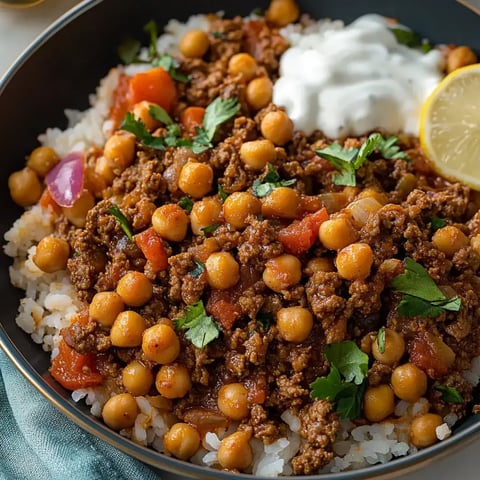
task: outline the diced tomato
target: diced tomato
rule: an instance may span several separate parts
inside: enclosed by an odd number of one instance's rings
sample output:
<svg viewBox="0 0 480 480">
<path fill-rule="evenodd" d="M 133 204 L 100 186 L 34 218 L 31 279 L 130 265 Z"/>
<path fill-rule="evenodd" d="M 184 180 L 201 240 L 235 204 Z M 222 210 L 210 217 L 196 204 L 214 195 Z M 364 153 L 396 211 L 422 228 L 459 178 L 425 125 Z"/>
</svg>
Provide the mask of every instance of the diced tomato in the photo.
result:
<svg viewBox="0 0 480 480">
<path fill-rule="evenodd" d="M 196 107 L 187 107 L 183 112 L 181 118 L 181 122 L 188 133 L 192 135 L 196 133 L 196 127 L 201 127 L 205 113 L 205 109 L 202 107 Z"/>
<path fill-rule="evenodd" d="M 245 384 L 248 393 L 247 394 L 248 402 L 251 404 L 263 404 L 267 398 L 268 390 L 268 385 L 265 373 L 260 372 L 255 374 L 251 377 L 246 379 Z"/>
<path fill-rule="evenodd" d="M 129 108 L 128 94 L 129 88 L 130 79 L 131 77 L 125 74 L 121 74 L 119 78 L 118 83 L 115 89 L 113 96 L 113 103 L 111 107 L 109 115 L 114 124 L 115 129 L 119 127 L 125 115 Z"/>
<path fill-rule="evenodd" d="M 61 208 L 55 201 L 51 195 L 49 189 L 45 188 L 40 198 L 39 203 L 42 208 L 47 210 L 48 209 L 57 214 L 61 214 Z"/>
<path fill-rule="evenodd" d="M 152 227 L 140 233 L 135 235 L 135 241 L 137 245 L 141 250 L 146 258 L 151 264 L 153 269 L 157 272 L 167 270 L 168 266 L 168 257 L 164 247 L 162 239 L 158 235 Z"/>
<path fill-rule="evenodd" d="M 138 73 L 131 78 L 129 83 L 128 98 L 130 108 L 142 101 L 146 101 L 157 104 L 168 112 L 171 112 L 177 100 L 177 91 L 175 83 L 168 72 L 161 67 L 157 67 L 145 72 Z"/>
<path fill-rule="evenodd" d="M 53 378 L 65 388 L 72 391 L 81 388 L 86 388 L 99 385 L 103 382 L 103 377 L 96 369 L 96 355 L 93 353 L 84 355 L 77 352 L 67 345 L 65 341 L 61 340 L 59 347 L 59 353 L 53 360 L 49 371 Z"/>
<path fill-rule="evenodd" d="M 318 231 L 321 224 L 330 217 L 329 216 L 326 209 L 323 208 L 312 214 L 307 215 L 301 220 L 297 220 L 288 226 L 279 231 L 278 238 L 287 252 L 296 255 L 300 255 L 306 253 L 313 245 L 318 237 Z"/>
<path fill-rule="evenodd" d="M 220 290 L 216 290 L 214 294 L 214 291 L 207 304 L 207 311 L 218 320 L 224 329 L 230 330 L 236 321 L 241 315 L 242 311 L 239 305 L 230 299 L 227 294 Z M 220 298 L 224 296 L 226 298 Z"/>
</svg>

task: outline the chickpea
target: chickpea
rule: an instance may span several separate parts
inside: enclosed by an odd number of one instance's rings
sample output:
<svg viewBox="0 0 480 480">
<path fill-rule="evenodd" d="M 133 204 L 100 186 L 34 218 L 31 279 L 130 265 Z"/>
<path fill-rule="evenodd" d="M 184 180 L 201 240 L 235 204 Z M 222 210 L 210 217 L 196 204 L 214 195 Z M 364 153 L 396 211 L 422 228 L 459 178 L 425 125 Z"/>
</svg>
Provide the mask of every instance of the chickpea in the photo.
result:
<svg viewBox="0 0 480 480">
<path fill-rule="evenodd" d="M 370 387 L 366 389 L 363 400 L 363 407 L 365 418 L 371 422 L 379 422 L 381 421 L 393 413 L 395 409 L 395 403 L 394 394 L 390 386 L 384 384 L 374 387 Z"/>
<path fill-rule="evenodd" d="M 145 330 L 143 335 L 142 344 L 142 350 L 146 359 L 156 362 L 160 364 L 165 364 L 173 362 L 178 356 L 180 352 L 180 344 L 179 339 L 173 328 L 165 324 L 157 324 Z"/>
<path fill-rule="evenodd" d="M 164 397 L 170 399 L 183 398 L 191 388 L 192 384 L 189 371 L 183 364 L 172 364 L 170 365 L 163 365 L 160 369 L 157 374 L 155 383 L 157 391 Z"/>
<path fill-rule="evenodd" d="M 156 119 L 151 116 L 149 111 L 151 106 L 156 105 L 146 101 L 142 101 L 134 105 L 132 112 L 135 118 L 141 121 L 145 126 L 147 130 L 152 131 L 159 127 L 159 123 Z"/>
<path fill-rule="evenodd" d="M 333 262 L 330 258 L 324 257 L 316 257 L 318 258 L 313 258 L 309 260 L 305 269 L 305 273 L 310 276 L 318 272 L 334 272 L 335 268 Z"/>
<path fill-rule="evenodd" d="M 284 340 L 295 343 L 300 343 L 306 340 L 310 334 L 313 327 L 313 317 L 310 311 L 305 308 L 298 306 L 282 308 L 277 312 L 277 325 L 279 333 Z"/>
<path fill-rule="evenodd" d="M 62 210 L 64 216 L 75 226 L 82 229 L 85 225 L 88 212 L 93 208 L 95 204 L 95 200 L 92 194 L 88 190 L 84 190 L 80 196 L 74 203 L 71 207 L 63 207 Z"/>
<path fill-rule="evenodd" d="M 358 238 L 358 233 L 348 218 L 344 217 L 339 217 L 337 218 L 333 218 L 325 221 L 320 225 L 319 232 L 319 238 L 321 242 L 327 249 L 334 250 L 339 250 L 355 242 Z"/>
<path fill-rule="evenodd" d="M 187 460 L 195 454 L 200 447 L 201 441 L 200 435 L 196 429 L 190 425 L 185 423 L 175 423 L 165 435 L 163 439 L 164 448 L 174 456 L 182 460 Z"/>
<path fill-rule="evenodd" d="M 114 163 L 114 165 L 123 170 L 133 163 L 135 156 L 135 138 L 132 134 L 120 131 L 111 136 L 105 143 L 104 152 L 104 157 L 108 160 Z"/>
<path fill-rule="evenodd" d="M 104 179 L 105 182 L 109 185 L 111 185 L 116 176 L 115 171 L 115 164 L 103 156 L 98 158 L 95 164 L 94 171 L 99 176 Z"/>
<path fill-rule="evenodd" d="M 248 83 L 246 90 L 246 98 L 249 105 L 255 110 L 259 110 L 267 106 L 271 102 L 273 93 L 273 86 L 272 82 L 268 77 L 264 76 L 264 77 L 255 78 Z"/>
<path fill-rule="evenodd" d="M 477 57 L 475 53 L 469 47 L 463 46 L 459 46 L 450 51 L 447 58 L 447 72 L 449 73 L 459 68 L 469 65 L 477 63 Z"/>
<path fill-rule="evenodd" d="M 470 243 L 473 250 L 479 255 L 480 255 L 480 234 L 477 234 L 471 238 Z"/>
<path fill-rule="evenodd" d="M 336 264 L 338 272 L 342 278 L 353 281 L 364 279 L 369 276 L 372 264 L 373 264 L 373 253 L 370 246 L 365 243 L 353 243 L 339 251 L 336 260 Z"/>
<path fill-rule="evenodd" d="M 128 271 L 119 281 L 117 285 L 116 291 L 126 305 L 136 307 L 144 306 L 151 298 L 153 294 L 153 286 L 150 280 L 143 273 L 134 271 Z"/>
<path fill-rule="evenodd" d="M 124 309 L 124 302 L 118 293 L 114 292 L 98 292 L 93 298 L 89 306 L 89 314 L 91 318 L 106 327 L 112 326 L 117 317 Z"/>
<path fill-rule="evenodd" d="M 248 393 L 246 388 L 240 383 L 230 383 L 222 386 L 219 391 L 218 394 L 217 404 L 220 411 L 228 418 L 239 421 L 247 417 L 249 413 L 248 400 Z"/>
<path fill-rule="evenodd" d="M 384 205 L 388 202 L 388 198 L 386 194 L 386 193 L 376 190 L 372 188 L 365 188 L 358 194 L 356 198 L 358 199 L 367 198 L 372 198 L 376 200 L 379 204 Z"/>
<path fill-rule="evenodd" d="M 284 254 L 266 262 L 265 268 L 263 274 L 263 280 L 266 286 L 275 292 L 279 292 L 299 283 L 301 279 L 301 261 L 296 257 L 289 254 Z"/>
<path fill-rule="evenodd" d="M 41 197 L 43 189 L 35 171 L 28 167 L 15 172 L 10 175 L 8 181 L 8 186 L 12 200 L 17 204 L 24 207 L 34 205 Z"/>
<path fill-rule="evenodd" d="M 179 188 L 185 193 L 196 199 L 199 199 L 205 196 L 211 190 L 213 181 L 213 171 L 211 166 L 207 164 L 192 161 L 188 161 L 182 168 L 179 178 L 178 183 Z"/>
<path fill-rule="evenodd" d="M 267 139 L 272 141 L 275 145 L 282 146 L 289 142 L 292 139 L 294 127 L 292 121 L 285 112 L 278 110 L 280 111 L 273 111 L 266 114 L 261 123 L 261 131 L 263 136 Z"/>
<path fill-rule="evenodd" d="M 290 219 L 295 219 L 298 215 L 300 200 L 300 196 L 296 190 L 288 187 L 279 187 L 275 189 L 262 199 L 262 214 L 266 217 L 276 217 Z"/>
<path fill-rule="evenodd" d="M 53 273 L 66 268 L 70 250 L 68 242 L 63 239 L 51 236 L 47 236 L 40 241 L 37 246 L 33 261 L 39 269 L 47 273 Z"/>
<path fill-rule="evenodd" d="M 409 434 L 411 443 L 419 448 L 424 448 L 432 445 L 437 442 L 436 428 L 443 424 L 443 419 L 439 414 L 427 413 L 413 419 L 410 426 Z"/>
<path fill-rule="evenodd" d="M 225 221 L 237 229 L 244 229 L 247 225 L 247 218 L 251 215 L 255 216 L 261 212 L 262 206 L 261 201 L 253 195 L 247 192 L 234 192 L 224 201 L 223 212 Z"/>
<path fill-rule="evenodd" d="M 445 226 L 445 227 L 438 229 L 434 234 L 432 238 L 432 242 L 437 249 L 444 253 L 448 256 L 453 256 L 456 252 L 465 247 L 469 245 L 469 241 L 467 236 L 460 230 L 454 226 Z"/>
<path fill-rule="evenodd" d="M 240 155 L 241 159 L 248 169 L 258 171 L 263 170 L 268 163 L 273 163 L 276 158 L 276 154 L 275 147 L 270 140 L 262 139 L 243 143 L 240 149 Z"/>
<path fill-rule="evenodd" d="M 166 204 L 158 208 L 153 212 L 152 219 L 152 225 L 155 231 L 163 238 L 170 241 L 179 242 L 185 239 L 189 223 L 189 218 L 183 209 L 178 204 Z"/>
<path fill-rule="evenodd" d="M 229 61 L 228 66 L 228 71 L 231 76 L 241 75 L 242 79 L 246 82 L 250 81 L 255 75 L 257 68 L 257 62 L 250 54 L 246 53 L 239 53 L 232 56 Z"/>
<path fill-rule="evenodd" d="M 194 203 L 190 215 L 190 221 L 192 232 L 196 235 L 202 235 L 202 229 L 210 225 L 217 224 L 221 222 L 222 205 L 218 197 L 210 197 Z"/>
<path fill-rule="evenodd" d="M 122 311 L 116 318 L 111 328 L 110 334 L 112 345 L 120 347 L 136 347 L 142 344 L 142 335 L 146 327 L 146 323 L 143 317 L 134 311 Z"/>
<path fill-rule="evenodd" d="M 267 20 L 271 22 L 280 27 L 283 27 L 291 23 L 295 22 L 298 18 L 300 14 L 299 8 L 293 0 L 272 0 L 268 9 L 265 15 Z"/>
<path fill-rule="evenodd" d="M 186 32 L 180 41 L 179 45 L 179 49 L 181 53 L 184 57 L 191 58 L 199 58 L 203 57 L 208 50 L 210 46 L 209 39 L 207 33 L 201 30 L 191 30 Z"/>
<path fill-rule="evenodd" d="M 32 151 L 28 159 L 27 163 L 27 167 L 28 167 L 35 171 L 40 178 L 45 177 L 50 170 L 61 160 L 56 153 L 53 148 L 47 146 L 43 146 L 37 148 Z"/>
<path fill-rule="evenodd" d="M 253 453 L 249 443 L 250 435 L 243 431 L 237 431 L 223 439 L 218 450 L 218 462 L 223 468 L 230 469 L 236 469 L 240 470 L 245 469 L 252 463 L 253 457 Z"/>
<path fill-rule="evenodd" d="M 378 338 L 372 343 L 372 353 L 375 359 L 384 364 L 392 366 L 400 360 L 404 354 L 405 350 L 405 342 L 401 334 L 389 328 L 385 328 L 385 334 L 384 349 L 383 353 L 380 352 L 378 342 Z"/>
<path fill-rule="evenodd" d="M 139 411 L 135 398 L 130 393 L 121 393 L 110 398 L 103 407 L 102 412 L 102 417 L 105 423 L 111 428 L 118 431 L 127 428 L 131 428 L 134 424 Z"/>
<path fill-rule="evenodd" d="M 392 373 L 391 380 L 391 385 L 396 396 L 403 400 L 413 403 L 419 400 L 427 391 L 427 377 L 424 372 L 412 363 L 406 363 L 395 368 Z"/>
<path fill-rule="evenodd" d="M 227 252 L 213 252 L 207 259 L 205 263 L 205 268 L 209 285 L 213 288 L 223 290 L 233 287 L 240 280 L 240 270 L 239 265 L 231 253 Z"/>
<path fill-rule="evenodd" d="M 151 369 L 141 362 L 137 360 L 133 360 L 125 366 L 122 372 L 122 381 L 127 391 L 134 395 L 146 395 L 150 390 L 153 383 L 153 375 Z"/>
</svg>

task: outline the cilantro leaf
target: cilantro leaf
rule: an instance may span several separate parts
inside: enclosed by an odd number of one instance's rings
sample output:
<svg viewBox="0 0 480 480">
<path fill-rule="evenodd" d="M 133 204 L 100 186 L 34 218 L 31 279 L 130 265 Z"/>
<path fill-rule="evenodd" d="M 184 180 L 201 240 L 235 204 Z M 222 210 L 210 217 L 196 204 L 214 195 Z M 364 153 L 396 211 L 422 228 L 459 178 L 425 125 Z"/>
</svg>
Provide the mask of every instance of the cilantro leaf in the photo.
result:
<svg viewBox="0 0 480 480">
<path fill-rule="evenodd" d="M 157 47 L 158 32 L 158 28 L 156 23 L 154 20 L 150 20 L 143 28 L 144 32 L 148 34 L 150 38 L 150 42 L 148 50 L 148 56 L 150 61 L 154 60 L 159 55 Z"/>
<path fill-rule="evenodd" d="M 385 331 L 385 327 L 382 326 L 379 330 L 376 339 L 379 352 L 382 354 L 385 352 L 385 339 L 386 335 Z"/>
<path fill-rule="evenodd" d="M 434 385 L 434 389 L 442 393 L 441 400 L 448 403 L 464 403 L 464 398 L 456 388 L 443 385 Z"/>
<path fill-rule="evenodd" d="M 289 187 L 295 184 L 296 179 L 282 180 L 280 176 L 271 163 L 268 163 L 268 170 L 262 181 L 257 179 L 253 181 L 252 190 L 254 195 L 260 198 L 265 196 L 272 192 L 275 188 L 282 187 Z"/>
<path fill-rule="evenodd" d="M 323 149 L 316 150 L 316 153 L 326 159 L 338 172 L 334 173 L 333 178 L 334 185 L 352 186 L 356 186 L 355 168 L 354 167 L 353 162 L 358 153 L 358 149 L 352 148 L 345 150 L 336 142 Z"/>
<path fill-rule="evenodd" d="M 161 107 L 159 105 L 151 104 L 149 107 L 149 113 L 155 120 L 168 126 L 174 125 L 173 121 L 167 112 Z"/>
<path fill-rule="evenodd" d="M 131 38 L 127 38 L 121 42 L 117 49 L 117 53 L 123 64 L 128 65 L 137 61 L 138 61 L 138 55 L 140 51 L 141 47 L 141 42 L 137 40 Z"/>
<path fill-rule="evenodd" d="M 192 150 L 196 154 L 201 153 L 206 150 L 213 147 L 212 143 L 217 127 L 233 117 L 239 111 L 240 106 L 236 97 L 225 99 L 218 97 L 207 106 L 201 127 L 197 127 L 197 135 L 194 139 Z"/>
<path fill-rule="evenodd" d="M 158 67 L 159 66 L 168 72 L 173 79 L 179 82 L 184 83 L 188 83 L 190 80 L 190 76 L 178 71 L 179 66 L 180 66 L 179 62 L 169 55 L 163 55 L 153 61 L 153 65 Z"/>
<path fill-rule="evenodd" d="M 205 265 L 204 263 L 200 261 L 194 260 L 194 262 L 196 265 L 196 267 L 192 270 L 189 273 L 190 276 L 195 277 L 199 277 L 205 270 Z"/>
<path fill-rule="evenodd" d="M 213 31 L 215 32 L 210 32 L 213 37 L 217 39 L 226 39 L 227 37 L 227 35 L 225 33 L 217 31 Z"/>
<path fill-rule="evenodd" d="M 225 192 L 222 186 L 223 185 L 218 184 L 218 193 L 219 197 L 222 201 L 223 202 L 227 199 L 229 195 Z"/>
<path fill-rule="evenodd" d="M 393 136 L 386 138 L 386 139 L 380 136 L 380 138 L 377 144 L 377 148 L 384 159 L 402 159 L 409 160 L 409 159 L 406 153 L 400 150 L 400 146 L 395 144 L 399 141 L 398 137 Z"/>
<path fill-rule="evenodd" d="M 441 290 L 437 286 L 424 267 L 416 262 L 408 256 L 405 260 L 405 272 L 394 278 L 390 283 L 391 287 L 404 294 L 402 299 L 397 308 L 398 312 L 402 315 L 411 317 L 414 316 L 427 316 L 434 318 L 442 314 L 445 310 L 454 311 L 459 311 L 461 307 L 461 298 L 457 296 L 453 298 L 447 298 Z"/>
<path fill-rule="evenodd" d="M 318 399 L 325 399 L 334 402 L 339 394 L 347 390 L 352 392 L 352 387 L 355 391 L 355 385 L 350 383 L 344 383 L 341 378 L 340 373 L 336 367 L 333 364 L 327 377 L 317 377 L 315 381 L 310 386 L 312 390 L 312 396 Z"/>
<path fill-rule="evenodd" d="M 269 313 L 263 313 L 261 312 L 257 314 L 256 319 L 257 323 L 261 326 L 264 331 L 268 331 L 270 328 L 274 323 L 274 318 L 273 314 Z"/>
<path fill-rule="evenodd" d="M 200 229 L 204 234 L 211 233 L 212 233 L 221 225 L 219 224 L 213 224 L 209 225 Z"/>
<path fill-rule="evenodd" d="M 191 198 L 189 197 L 183 197 L 178 203 L 179 206 L 183 209 L 188 212 L 192 212 L 191 211 L 193 207 L 193 202 Z"/>
<path fill-rule="evenodd" d="M 363 396 L 366 385 L 364 381 L 361 385 L 357 386 L 355 384 L 355 388 L 345 389 L 337 398 L 336 410 L 342 419 L 353 419 L 357 418 L 361 415 Z"/>
<path fill-rule="evenodd" d="M 421 45 L 420 37 L 412 30 L 400 27 L 390 27 L 390 30 L 396 39 L 399 44 L 405 45 L 411 48 L 417 47 Z"/>
<path fill-rule="evenodd" d="M 124 119 L 119 128 L 128 131 L 132 133 L 140 140 L 142 144 L 148 147 L 159 150 L 163 150 L 165 147 L 165 140 L 161 137 L 155 137 L 146 129 L 145 125 L 142 121 L 135 118 L 131 112 L 127 112 Z"/>
<path fill-rule="evenodd" d="M 438 217 L 433 217 L 430 221 L 430 227 L 431 227 L 433 231 L 435 231 L 447 225 L 447 223 L 445 219 L 437 218 Z"/>
<path fill-rule="evenodd" d="M 133 234 L 131 228 L 127 219 L 120 209 L 117 205 L 113 205 L 113 206 L 109 208 L 109 212 L 116 218 L 120 225 L 122 229 L 130 241 L 133 241 Z"/>
<path fill-rule="evenodd" d="M 362 144 L 354 161 L 353 162 L 353 167 L 357 170 L 366 160 L 368 156 L 372 154 L 379 144 L 383 139 L 381 135 L 376 133 L 369 136 L 366 141 Z"/>
<path fill-rule="evenodd" d="M 181 317 L 174 320 L 175 328 L 187 331 L 185 335 L 196 347 L 201 349 L 219 336 L 220 330 L 212 317 L 207 315 L 202 301 L 200 301 L 187 307 L 184 315 Z"/>
<path fill-rule="evenodd" d="M 335 365 L 347 382 L 353 382 L 357 385 L 362 383 L 368 371 L 368 355 L 360 350 L 354 341 L 345 341 L 343 342 L 329 345 L 326 347 L 324 352 L 327 359 L 331 364 Z"/>
</svg>

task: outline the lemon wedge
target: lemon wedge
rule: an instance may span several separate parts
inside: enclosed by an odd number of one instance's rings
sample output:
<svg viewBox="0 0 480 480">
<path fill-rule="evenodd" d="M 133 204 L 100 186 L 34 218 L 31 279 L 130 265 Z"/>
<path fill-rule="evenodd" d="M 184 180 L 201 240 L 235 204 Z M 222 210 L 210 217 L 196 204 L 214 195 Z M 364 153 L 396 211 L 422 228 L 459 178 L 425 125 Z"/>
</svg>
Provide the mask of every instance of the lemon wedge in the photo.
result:
<svg viewBox="0 0 480 480">
<path fill-rule="evenodd" d="M 424 152 L 430 160 L 435 171 L 448 179 L 461 182 L 475 189 L 480 191 L 480 64 L 475 64 L 458 69 L 444 78 L 427 99 L 422 108 L 420 119 L 420 141 Z"/>
</svg>

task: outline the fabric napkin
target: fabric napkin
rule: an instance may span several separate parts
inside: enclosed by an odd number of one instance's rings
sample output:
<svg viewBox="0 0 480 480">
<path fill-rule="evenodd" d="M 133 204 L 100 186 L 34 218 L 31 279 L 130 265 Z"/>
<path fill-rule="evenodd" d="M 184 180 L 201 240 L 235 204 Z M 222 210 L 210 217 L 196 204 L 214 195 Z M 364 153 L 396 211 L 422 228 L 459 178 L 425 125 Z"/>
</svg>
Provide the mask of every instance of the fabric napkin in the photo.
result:
<svg viewBox="0 0 480 480">
<path fill-rule="evenodd" d="M 60 412 L 41 395 L 16 369 L 0 349 L 0 480 L 160 480 L 160 476 L 143 464 L 81 429 Z"/>
</svg>

